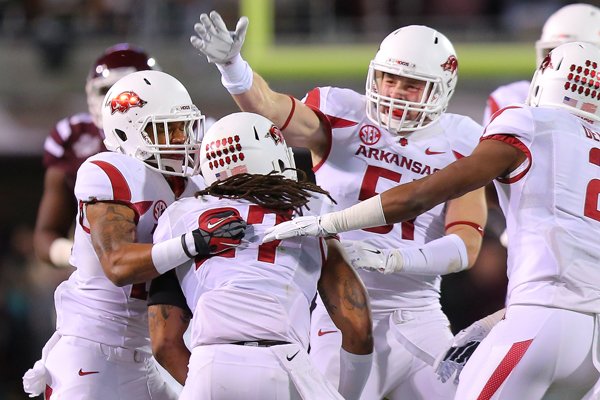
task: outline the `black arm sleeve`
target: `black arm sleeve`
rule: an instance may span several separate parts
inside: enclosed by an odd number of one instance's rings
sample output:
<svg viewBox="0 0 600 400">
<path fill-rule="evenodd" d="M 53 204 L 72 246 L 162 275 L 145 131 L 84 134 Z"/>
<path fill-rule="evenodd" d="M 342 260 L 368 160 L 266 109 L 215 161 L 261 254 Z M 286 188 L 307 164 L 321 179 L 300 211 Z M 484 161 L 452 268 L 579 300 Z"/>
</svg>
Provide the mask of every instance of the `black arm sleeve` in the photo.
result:
<svg viewBox="0 0 600 400">
<path fill-rule="evenodd" d="M 192 313 L 188 306 L 184 295 L 181 289 L 175 270 L 173 269 L 158 277 L 152 280 L 149 291 L 148 300 L 148 306 L 165 304 L 168 305 L 172 305 L 182 309 L 192 314 Z"/>
</svg>

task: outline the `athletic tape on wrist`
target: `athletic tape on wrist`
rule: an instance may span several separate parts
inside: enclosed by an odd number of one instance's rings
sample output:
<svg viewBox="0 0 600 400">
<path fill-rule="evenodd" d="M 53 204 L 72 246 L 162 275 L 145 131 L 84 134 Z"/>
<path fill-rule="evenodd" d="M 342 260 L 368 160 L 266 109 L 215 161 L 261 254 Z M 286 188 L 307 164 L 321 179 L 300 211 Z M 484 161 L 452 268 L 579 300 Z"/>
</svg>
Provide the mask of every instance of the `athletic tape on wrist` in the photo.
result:
<svg viewBox="0 0 600 400">
<path fill-rule="evenodd" d="M 422 246 L 397 249 L 402 255 L 404 265 L 402 271 L 406 273 L 410 273 L 426 275 L 442 275 L 462 271 L 468 267 L 468 255 L 465 243 L 457 234 L 451 234 L 430 242 Z"/>
<path fill-rule="evenodd" d="M 345 399 L 359 398 L 363 390 L 371 370 L 373 354 L 360 355 L 348 352 L 342 348 L 340 348 L 340 364 L 339 391 Z"/>
<path fill-rule="evenodd" d="M 192 234 L 188 233 L 179 237 L 173 238 L 153 245 L 151 252 L 151 257 L 155 268 L 159 274 L 163 274 L 168 271 L 190 260 L 194 255 L 188 256 L 193 252 L 190 252 L 190 248 L 184 249 L 184 246 L 187 242 L 187 236 Z"/>
<path fill-rule="evenodd" d="M 241 94 L 247 92 L 252 87 L 253 79 L 253 71 L 247 62 L 239 54 L 232 59 L 230 63 L 226 64 L 216 64 L 222 76 L 221 81 L 223 85 L 228 91 L 231 94 Z"/>
<path fill-rule="evenodd" d="M 340 211 L 322 215 L 320 223 L 323 229 L 332 234 L 354 230 L 379 226 L 386 225 L 385 217 L 383 212 L 380 195 L 376 195 L 353 206 Z"/>
</svg>

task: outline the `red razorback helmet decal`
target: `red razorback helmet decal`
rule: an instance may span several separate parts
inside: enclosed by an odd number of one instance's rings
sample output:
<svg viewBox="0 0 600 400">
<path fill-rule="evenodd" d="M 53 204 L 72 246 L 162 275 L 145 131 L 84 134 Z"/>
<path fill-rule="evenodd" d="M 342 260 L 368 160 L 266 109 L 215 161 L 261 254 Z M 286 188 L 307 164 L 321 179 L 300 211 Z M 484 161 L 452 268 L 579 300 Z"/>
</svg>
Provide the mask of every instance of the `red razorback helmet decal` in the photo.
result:
<svg viewBox="0 0 600 400">
<path fill-rule="evenodd" d="M 457 58 L 453 55 L 450 55 L 446 61 L 442 64 L 440 65 L 444 71 L 449 71 L 452 73 L 454 73 L 458 67 L 458 62 Z"/>
<path fill-rule="evenodd" d="M 272 126 L 269 130 L 268 135 L 272 138 L 276 145 L 281 143 L 285 143 L 284 138 L 282 133 L 278 127 L 274 125 L 272 125 Z"/>
<path fill-rule="evenodd" d="M 542 72 L 547 68 L 549 67 L 553 69 L 554 68 L 552 64 L 550 55 L 548 53 L 543 60 L 539 67 Z"/>
<path fill-rule="evenodd" d="M 124 113 L 134 107 L 138 107 L 142 108 L 147 102 L 140 98 L 135 92 L 131 91 L 127 91 L 121 93 L 112 99 L 110 103 L 111 109 L 111 115 L 117 112 Z"/>
</svg>

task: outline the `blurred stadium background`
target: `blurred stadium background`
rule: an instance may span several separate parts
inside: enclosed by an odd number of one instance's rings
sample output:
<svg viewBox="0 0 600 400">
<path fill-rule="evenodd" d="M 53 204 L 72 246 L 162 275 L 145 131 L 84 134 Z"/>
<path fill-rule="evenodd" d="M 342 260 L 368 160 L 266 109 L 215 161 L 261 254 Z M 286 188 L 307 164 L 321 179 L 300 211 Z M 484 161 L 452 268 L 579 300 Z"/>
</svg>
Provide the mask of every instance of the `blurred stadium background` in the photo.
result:
<svg viewBox="0 0 600 400">
<path fill-rule="evenodd" d="M 275 89 L 300 97 L 316 85 L 346 86 L 363 93 L 368 64 L 382 39 L 399 25 L 426 24 L 446 34 L 455 45 L 458 52 L 460 80 L 449 111 L 465 114 L 480 122 L 488 93 L 500 84 L 531 77 L 534 69 L 534 45 L 546 17 L 568 2 L 545 0 L 279 0 L 0 0 L 0 197 L 0 333 L 0 399 L 26 399 L 20 385 L 21 375 L 38 358 L 42 346 L 54 329 L 53 288 L 71 272 L 57 271 L 34 260 L 31 233 L 43 185 L 42 148 L 45 137 L 60 118 L 87 109 L 84 86 L 89 67 L 105 48 L 117 42 L 128 42 L 141 46 L 157 59 L 162 68 L 182 81 L 204 114 L 217 118 L 236 110 L 235 105 L 221 85 L 219 73 L 188 44 L 193 25 L 200 13 L 217 9 L 232 28 L 241 14 L 251 18 L 243 53 L 255 70 L 264 75 Z M 489 229 L 476 269 L 444 279 L 443 303 L 456 332 L 478 318 L 501 307 L 505 289 L 505 251 L 498 243 L 493 229 Z M 492 225 L 499 219 L 496 210 L 492 210 Z"/>
</svg>

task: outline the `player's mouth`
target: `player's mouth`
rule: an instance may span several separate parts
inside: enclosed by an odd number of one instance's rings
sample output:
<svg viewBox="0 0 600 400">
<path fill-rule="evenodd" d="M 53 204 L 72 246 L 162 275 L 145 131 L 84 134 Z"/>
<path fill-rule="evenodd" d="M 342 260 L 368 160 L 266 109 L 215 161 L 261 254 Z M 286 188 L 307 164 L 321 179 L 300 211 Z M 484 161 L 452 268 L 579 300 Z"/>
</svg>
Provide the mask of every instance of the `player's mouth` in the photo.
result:
<svg viewBox="0 0 600 400">
<path fill-rule="evenodd" d="M 404 110 L 402 109 L 394 109 L 391 114 L 393 119 L 402 119 L 404 115 Z M 382 112 L 387 115 L 389 115 L 390 109 L 389 107 L 383 107 L 383 108 Z"/>
</svg>

